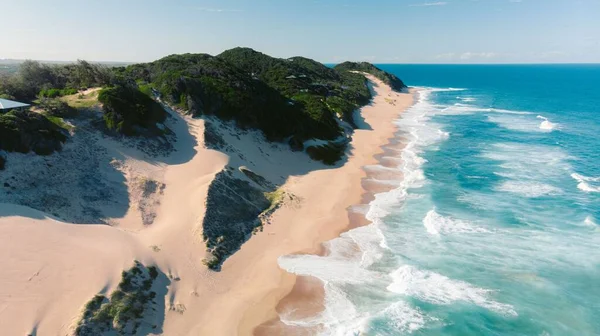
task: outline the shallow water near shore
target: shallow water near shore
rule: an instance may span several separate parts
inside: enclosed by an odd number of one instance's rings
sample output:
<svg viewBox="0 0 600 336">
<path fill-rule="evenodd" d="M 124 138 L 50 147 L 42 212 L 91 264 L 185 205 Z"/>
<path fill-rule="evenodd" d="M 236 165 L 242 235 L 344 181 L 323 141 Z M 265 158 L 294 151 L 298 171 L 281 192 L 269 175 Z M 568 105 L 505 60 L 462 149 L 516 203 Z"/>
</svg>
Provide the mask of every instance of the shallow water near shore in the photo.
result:
<svg viewBox="0 0 600 336">
<path fill-rule="evenodd" d="M 286 256 L 279 259 L 281 268 L 296 274 L 313 276 L 325 282 L 325 310 L 317 316 L 295 320 L 293 315 L 281 316 L 284 322 L 298 326 L 319 326 L 322 335 L 594 335 L 600 334 L 600 189 L 600 96 L 596 92 L 600 79 L 600 66 L 588 65 L 441 66 L 437 65 L 382 65 L 382 69 L 398 74 L 408 85 L 421 87 L 415 105 L 398 118 L 398 139 L 403 145 L 387 151 L 379 170 L 397 170 L 398 180 L 381 180 L 391 191 L 377 194 L 367 207 L 356 207 L 372 224 L 354 229 L 325 244 L 330 253 L 326 256 Z"/>
</svg>

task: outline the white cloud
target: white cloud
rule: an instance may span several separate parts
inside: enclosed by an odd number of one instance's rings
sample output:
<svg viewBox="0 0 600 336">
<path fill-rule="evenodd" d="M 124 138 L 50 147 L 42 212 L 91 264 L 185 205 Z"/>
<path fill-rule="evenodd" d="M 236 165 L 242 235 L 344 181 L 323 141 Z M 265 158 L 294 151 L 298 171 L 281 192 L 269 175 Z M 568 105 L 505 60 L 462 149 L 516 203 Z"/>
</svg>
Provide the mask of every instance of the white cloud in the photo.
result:
<svg viewBox="0 0 600 336">
<path fill-rule="evenodd" d="M 497 56 L 497 54 L 492 52 L 486 52 L 476 53 L 470 52 L 466 52 L 460 55 L 460 57 L 461 60 L 469 60 L 475 58 L 491 58 Z"/>
<path fill-rule="evenodd" d="M 360 57 L 361 62 L 362 61 L 365 61 L 372 62 L 376 60 L 378 58 L 375 56 L 364 56 Z"/>
<path fill-rule="evenodd" d="M 455 53 L 445 53 L 443 54 L 439 54 L 435 56 L 435 59 L 443 59 L 447 60 L 452 59 L 455 57 Z"/>
<path fill-rule="evenodd" d="M 546 59 L 558 58 L 560 57 L 569 56 L 569 53 L 568 53 L 561 51 L 546 51 L 536 54 L 535 56 L 539 57 L 537 58 Z"/>
<path fill-rule="evenodd" d="M 412 4 L 408 6 L 411 7 L 420 7 L 437 6 L 441 6 L 446 5 L 449 3 L 447 2 L 430 2 L 430 3 Z"/>
</svg>

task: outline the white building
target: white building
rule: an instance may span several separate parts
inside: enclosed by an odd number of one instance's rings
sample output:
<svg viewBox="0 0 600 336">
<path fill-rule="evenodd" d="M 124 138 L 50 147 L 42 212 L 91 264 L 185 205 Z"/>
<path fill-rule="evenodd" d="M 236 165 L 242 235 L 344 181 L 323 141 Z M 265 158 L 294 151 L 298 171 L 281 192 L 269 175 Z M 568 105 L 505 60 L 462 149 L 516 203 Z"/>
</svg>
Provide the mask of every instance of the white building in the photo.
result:
<svg viewBox="0 0 600 336">
<path fill-rule="evenodd" d="M 28 104 L 22 103 L 5 99 L 0 98 L 0 113 L 4 113 L 14 109 L 19 110 L 23 110 L 28 108 L 31 106 Z"/>
</svg>

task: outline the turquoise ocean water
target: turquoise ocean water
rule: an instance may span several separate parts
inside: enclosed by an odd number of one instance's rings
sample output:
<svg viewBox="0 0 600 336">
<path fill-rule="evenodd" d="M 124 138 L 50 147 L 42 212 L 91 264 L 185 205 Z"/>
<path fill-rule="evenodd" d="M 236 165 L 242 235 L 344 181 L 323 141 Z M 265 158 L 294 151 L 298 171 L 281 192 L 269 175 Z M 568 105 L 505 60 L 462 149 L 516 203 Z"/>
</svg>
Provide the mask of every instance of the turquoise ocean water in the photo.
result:
<svg viewBox="0 0 600 336">
<path fill-rule="evenodd" d="M 600 65 L 380 65 L 384 70 L 394 73 L 411 86 L 421 87 L 416 104 L 396 121 L 405 148 L 392 154 L 404 176 L 392 191 L 376 195 L 376 199 L 363 211 L 372 224 L 348 232 L 326 244 L 331 252 L 328 256 L 291 256 L 279 258 L 281 267 L 293 273 L 314 276 L 324 281 L 326 292 L 326 311 L 312 318 L 295 319 L 292 312 L 280 316 L 288 324 L 309 326 L 322 325 L 322 335 L 600 335 L 600 163 Z"/>
</svg>

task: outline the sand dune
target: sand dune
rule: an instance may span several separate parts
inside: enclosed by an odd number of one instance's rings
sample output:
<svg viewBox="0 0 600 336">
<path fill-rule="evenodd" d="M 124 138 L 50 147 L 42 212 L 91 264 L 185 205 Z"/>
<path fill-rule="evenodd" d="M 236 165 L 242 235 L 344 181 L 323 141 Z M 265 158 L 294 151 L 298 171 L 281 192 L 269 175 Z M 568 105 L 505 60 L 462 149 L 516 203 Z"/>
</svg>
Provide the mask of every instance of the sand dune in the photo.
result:
<svg viewBox="0 0 600 336">
<path fill-rule="evenodd" d="M 63 335 L 71 333 L 85 303 L 98 293 L 109 293 L 119 283 L 121 272 L 138 260 L 147 265 L 155 265 L 171 279 L 165 301 L 164 324 L 157 328 L 167 335 L 248 335 L 261 323 L 277 317 L 275 306 L 294 287 L 295 277 L 282 271 L 276 263 L 280 255 L 319 249 L 320 243 L 336 236 L 348 226 L 347 207 L 359 203 L 362 192 L 361 181 L 365 174 L 361 167 L 375 162 L 373 157 L 394 133 L 393 121 L 401 111 L 412 103 L 412 95 L 396 93 L 375 78 L 370 77 L 377 95 L 372 104 L 361 110 L 363 128 L 354 133 L 347 161 L 333 168 L 310 160 L 305 153 L 292 152 L 285 145 L 269 143 L 256 131 L 241 131 L 214 119 L 194 119 L 173 113 L 167 125 L 177 134 L 176 150 L 166 157 L 154 158 L 106 139 L 97 142 L 114 158 L 110 165 L 123 176 L 129 197 L 128 210 L 115 217 L 104 216 L 110 225 L 68 224 L 32 208 L 0 203 L 0 266 L 4 271 L 0 273 L 0 323 L 6 335 Z M 216 174 L 226 168 L 237 172 L 243 165 L 296 197 L 275 212 L 265 230 L 253 236 L 225 262 L 220 272 L 209 271 L 202 263 L 207 251 L 201 234 L 208 189 Z M 204 142 L 205 122 L 212 122 L 219 130 L 229 149 L 219 151 L 208 149 Z"/>
<path fill-rule="evenodd" d="M 0 324 L 4 335 L 53 334 L 66 334 L 85 303 L 96 294 L 100 292 L 107 292 L 119 282 L 122 270 L 129 267 L 135 258 L 145 261 L 151 260 L 146 249 L 132 236 L 120 230 L 104 225 L 77 225 L 64 223 L 33 209 L 12 205 L 0 204 L 0 235 L 1 239 L 0 250 L 2 257 L 2 271 L 0 277 Z"/>
</svg>

